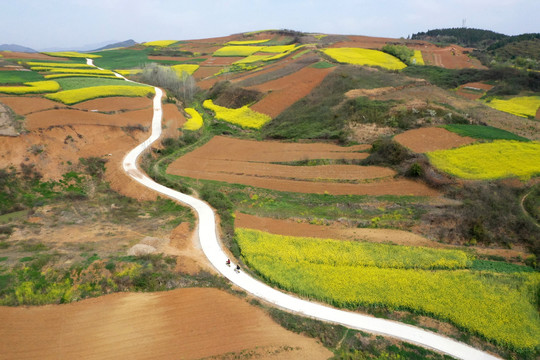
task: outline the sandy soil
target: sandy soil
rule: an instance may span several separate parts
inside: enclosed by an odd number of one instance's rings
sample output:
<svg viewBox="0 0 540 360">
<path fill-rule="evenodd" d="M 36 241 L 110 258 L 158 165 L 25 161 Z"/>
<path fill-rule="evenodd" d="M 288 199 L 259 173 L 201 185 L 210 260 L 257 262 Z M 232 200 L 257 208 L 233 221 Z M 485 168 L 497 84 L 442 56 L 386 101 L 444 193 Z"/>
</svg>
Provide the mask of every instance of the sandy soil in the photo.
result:
<svg viewBox="0 0 540 360">
<path fill-rule="evenodd" d="M 249 88 L 268 93 L 264 98 L 252 106 L 251 109 L 268 115 L 273 118 L 277 116 L 283 111 L 299 100 L 307 95 L 317 86 L 321 83 L 324 79 L 335 68 L 318 69 L 311 67 L 306 67 L 290 75 Z"/>
<path fill-rule="evenodd" d="M 367 149 L 368 145 L 359 145 L 351 147 L 340 147 L 336 145 L 315 143 L 309 144 L 270 142 L 261 142 L 220 137 L 214 137 L 209 143 L 178 159 L 169 166 L 168 173 L 195 178 L 242 184 L 282 191 L 289 191 L 307 193 L 352 194 L 362 194 L 379 195 L 386 194 L 403 195 L 407 194 L 433 196 L 439 194 L 423 184 L 408 180 L 391 178 L 393 172 L 388 169 L 377 167 L 365 167 L 345 165 L 337 166 L 286 166 L 267 163 L 313 159 L 361 159 L 366 157 L 367 153 L 354 152 Z M 334 182 L 338 178 L 352 179 L 358 183 L 346 183 Z"/>
<path fill-rule="evenodd" d="M 35 112 L 56 108 L 65 108 L 66 106 L 60 103 L 54 101 L 39 97 L 32 97 L 13 96 L 9 97 L 0 97 L 0 102 L 5 104 L 13 110 L 17 114 L 22 115 L 26 115 Z"/>
<path fill-rule="evenodd" d="M 152 100 L 146 97 L 108 97 L 102 98 L 94 99 L 83 102 L 77 104 L 72 106 L 72 107 L 83 110 L 97 110 L 103 112 L 117 111 L 124 110 L 135 110 L 144 109 L 152 106 Z"/>
<path fill-rule="evenodd" d="M 252 350 L 263 359 L 327 359 L 333 354 L 313 340 L 287 331 L 276 324 L 265 314 L 245 301 L 219 290 L 193 288 L 157 293 L 114 294 L 65 305 L 19 308 L 0 307 L 1 323 L 10 325 L 0 327 L 0 353 L 3 359 L 155 359 L 194 359 Z"/>
<path fill-rule="evenodd" d="M 449 149 L 473 143 L 477 140 L 469 137 L 463 137 L 455 133 L 449 131 L 443 128 L 433 127 L 428 127 L 405 131 L 405 132 L 395 136 L 394 139 L 399 143 L 417 153 L 423 153 L 432 151 Z"/>
</svg>

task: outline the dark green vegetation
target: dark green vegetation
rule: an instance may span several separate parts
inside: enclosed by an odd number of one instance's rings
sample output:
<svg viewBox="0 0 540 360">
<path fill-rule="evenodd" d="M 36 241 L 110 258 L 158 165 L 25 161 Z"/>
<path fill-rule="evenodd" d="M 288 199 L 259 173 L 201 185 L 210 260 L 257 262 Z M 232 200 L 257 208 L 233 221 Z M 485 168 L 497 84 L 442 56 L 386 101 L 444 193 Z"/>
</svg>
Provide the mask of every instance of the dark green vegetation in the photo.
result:
<svg viewBox="0 0 540 360">
<path fill-rule="evenodd" d="M 456 44 L 467 47 L 485 48 L 503 39 L 509 38 L 509 36 L 491 31 L 487 30 L 468 28 L 460 28 L 436 29 L 425 32 L 420 32 L 412 35 L 410 39 L 417 40 L 425 40 L 445 44 Z"/>
<path fill-rule="evenodd" d="M 524 207 L 531 217 L 536 220 L 537 224 L 540 224 L 540 185 L 535 185 L 531 191 L 527 193 L 524 201 L 523 202 Z"/>
<path fill-rule="evenodd" d="M 90 77 L 67 77 L 65 78 L 61 78 L 55 79 L 60 85 L 63 90 L 68 90 L 77 89 L 96 86 L 108 86 L 112 85 L 127 86 L 140 86 L 140 84 L 129 82 L 119 79 L 100 78 L 98 77 L 94 78 Z"/>
<path fill-rule="evenodd" d="M 456 133 L 462 136 L 466 136 L 478 139 L 495 140 L 509 140 L 526 141 L 530 141 L 530 140 L 512 133 L 508 131 L 489 126 L 476 125 L 458 124 L 451 124 L 442 126 L 448 130 Z"/>
<path fill-rule="evenodd" d="M 438 354 L 420 347 L 403 342 L 388 340 L 381 336 L 372 335 L 361 331 L 351 330 L 339 325 L 328 324 L 320 321 L 301 317 L 281 311 L 277 309 L 266 309 L 273 319 L 282 326 L 291 331 L 314 338 L 336 354 L 330 359 L 339 360 L 388 360 L 409 359 L 413 360 L 434 359 L 451 359 L 451 357 Z"/>
<path fill-rule="evenodd" d="M 387 53 L 396 57 L 406 64 L 409 65 L 411 64 L 411 60 L 414 55 L 414 50 L 408 48 L 408 47 L 401 45 L 392 45 L 386 44 L 388 45 L 383 46 L 382 51 Z"/>
<path fill-rule="evenodd" d="M 37 72 L 29 71 L 0 71 L 0 85 L 21 84 L 21 83 L 37 81 L 43 81 L 44 77 Z"/>
<path fill-rule="evenodd" d="M 208 93 L 207 97 L 212 100 L 215 104 L 229 108 L 240 108 L 243 106 L 253 104 L 262 98 L 263 94 L 260 92 L 255 90 L 247 89 L 234 85 L 229 81 L 220 81 L 213 86 Z"/>
</svg>

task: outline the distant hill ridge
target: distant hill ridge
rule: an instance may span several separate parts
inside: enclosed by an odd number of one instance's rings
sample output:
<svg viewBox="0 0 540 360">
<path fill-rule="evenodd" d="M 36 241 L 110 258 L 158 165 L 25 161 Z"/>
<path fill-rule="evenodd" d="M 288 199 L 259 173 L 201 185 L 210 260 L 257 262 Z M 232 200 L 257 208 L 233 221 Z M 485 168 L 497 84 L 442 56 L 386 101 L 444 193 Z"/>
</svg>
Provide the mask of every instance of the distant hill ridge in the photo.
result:
<svg viewBox="0 0 540 360">
<path fill-rule="evenodd" d="M 15 44 L 4 44 L 0 45 L 0 51 L 8 51 L 19 52 L 36 53 L 37 51 L 33 49 L 19 45 Z"/>
<path fill-rule="evenodd" d="M 94 50 L 91 51 L 100 51 L 115 48 L 124 47 L 128 47 L 138 44 L 133 39 L 129 39 L 124 41 L 111 44 L 105 46 Z"/>
</svg>

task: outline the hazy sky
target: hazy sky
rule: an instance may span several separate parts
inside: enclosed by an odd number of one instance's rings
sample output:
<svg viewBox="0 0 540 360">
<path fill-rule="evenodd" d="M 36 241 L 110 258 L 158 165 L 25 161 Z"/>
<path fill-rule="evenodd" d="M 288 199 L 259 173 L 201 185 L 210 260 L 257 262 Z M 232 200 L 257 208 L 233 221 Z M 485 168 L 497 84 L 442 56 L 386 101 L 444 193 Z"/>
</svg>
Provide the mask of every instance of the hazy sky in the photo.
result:
<svg viewBox="0 0 540 360">
<path fill-rule="evenodd" d="M 369 0 L 192 0 L 0 0 L 0 44 L 15 43 L 39 50 L 50 47 L 73 47 L 113 40 L 118 41 L 133 39 L 138 42 L 169 39 L 190 39 L 220 36 L 249 31 L 267 29 L 291 29 L 300 31 L 392 37 L 403 37 L 421 31 L 437 28 L 461 27 L 464 18 L 467 27 L 487 29 L 510 35 L 540 31 L 540 0 Z"/>
</svg>

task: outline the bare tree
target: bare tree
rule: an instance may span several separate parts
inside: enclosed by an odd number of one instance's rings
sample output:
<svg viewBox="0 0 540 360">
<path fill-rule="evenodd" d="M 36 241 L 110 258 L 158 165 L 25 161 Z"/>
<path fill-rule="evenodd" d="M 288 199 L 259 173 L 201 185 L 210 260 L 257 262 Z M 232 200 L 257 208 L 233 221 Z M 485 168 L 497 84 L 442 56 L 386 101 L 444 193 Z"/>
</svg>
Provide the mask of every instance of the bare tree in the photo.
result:
<svg viewBox="0 0 540 360">
<path fill-rule="evenodd" d="M 140 77 L 142 81 L 166 89 L 183 102 L 188 104 L 193 98 L 197 89 L 194 78 L 186 72 L 182 72 L 180 75 L 173 69 L 171 67 L 159 65 L 155 63 L 144 64 Z"/>
</svg>

